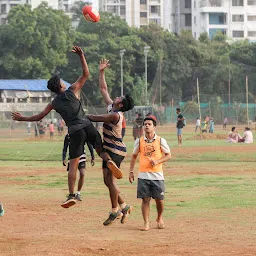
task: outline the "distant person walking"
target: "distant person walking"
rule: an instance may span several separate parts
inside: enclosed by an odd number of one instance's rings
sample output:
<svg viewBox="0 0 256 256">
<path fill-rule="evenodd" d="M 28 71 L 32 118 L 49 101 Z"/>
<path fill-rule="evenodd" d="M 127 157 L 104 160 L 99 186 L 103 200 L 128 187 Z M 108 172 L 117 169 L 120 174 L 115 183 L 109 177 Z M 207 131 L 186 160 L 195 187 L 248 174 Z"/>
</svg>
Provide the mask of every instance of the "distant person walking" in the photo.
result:
<svg viewBox="0 0 256 256">
<path fill-rule="evenodd" d="M 195 131 L 196 133 L 198 128 L 201 132 L 201 119 L 198 117 L 197 116 L 196 123 Z"/>
<path fill-rule="evenodd" d="M 134 120 L 133 131 L 133 135 L 135 141 L 136 139 L 141 137 L 143 133 L 143 118 L 141 113 L 136 112 L 136 119 Z"/>
<path fill-rule="evenodd" d="M 177 123 L 176 125 L 177 131 L 178 145 L 181 146 L 182 144 L 182 130 L 184 126 L 184 121 L 185 119 L 181 113 L 181 112 L 180 108 L 176 108 L 177 119 Z"/>
<path fill-rule="evenodd" d="M 161 229 L 165 228 L 163 220 L 164 202 L 163 203 L 165 190 L 163 170 L 162 169 L 162 163 L 167 161 L 171 158 L 171 154 L 170 149 L 165 139 L 158 136 L 155 131 L 156 125 L 156 118 L 152 116 L 149 116 L 144 118 L 144 136 L 138 138 L 135 142 L 133 153 L 130 163 L 130 167 L 129 180 L 131 184 L 134 180 L 134 168 L 136 160 L 138 155 L 140 156 L 138 177 L 137 194 L 137 198 L 142 198 L 142 206 L 141 206 L 144 223 L 143 227 L 140 229 L 143 231 L 148 231 L 150 227 L 149 225 L 150 205 L 150 201 L 152 197 L 156 201 L 157 214 L 157 228 Z"/>
<path fill-rule="evenodd" d="M 214 121 L 212 117 L 211 116 L 209 123 L 209 133 L 214 133 Z"/>
<path fill-rule="evenodd" d="M 50 139 L 53 139 L 54 133 L 54 125 L 52 121 L 51 122 L 49 125 L 49 127 Z"/>
<path fill-rule="evenodd" d="M 225 115 L 223 122 L 223 129 L 226 129 L 228 123 L 228 119 Z"/>
</svg>

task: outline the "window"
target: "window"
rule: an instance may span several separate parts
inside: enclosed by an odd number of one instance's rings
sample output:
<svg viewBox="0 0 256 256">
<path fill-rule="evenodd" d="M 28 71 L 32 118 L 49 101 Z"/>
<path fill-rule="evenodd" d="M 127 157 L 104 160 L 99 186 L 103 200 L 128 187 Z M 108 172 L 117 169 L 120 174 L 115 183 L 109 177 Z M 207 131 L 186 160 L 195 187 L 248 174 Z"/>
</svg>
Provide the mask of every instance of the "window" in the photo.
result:
<svg viewBox="0 0 256 256">
<path fill-rule="evenodd" d="M 191 0 L 185 0 L 185 8 L 191 8 Z"/>
<path fill-rule="evenodd" d="M 232 21 L 235 22 L 244 22 L 244 15 L 232 15 Z"/>
<path fill-rule="evenodd" d="M 194 16 L 194 24 L 196 24 L 196 16 Z"/>
<path fill-rule="evenodd" d="M 194 0 L 194 8 L 196 8 L 196 0 Z"/>
<path fill-rule="evenodd" d="M 1 7 L 1 14 L 6 14 L 6 4 L 2 4 Z"/>
<path fill-rule="evenodd" d="M 247 20 L 250 21 L 256 21 L 256 15 L 248 15 Z"/>
<path fill-rule="evenodd" d="M 219 18 L 219 24 L 226 24 L 226 16 L 224 15 L 220 15 Z"/>
<path fill-rule="evenodd" d="M 256 31 L 248 31 L 248 37 L 256 37 Z"/>
<path fill-rule="evenodd" d="M 140 12 L 140 17 L 147 17 L 147 12 Z"/>
<path fill-rule="evenodd" d="M 243 1 L 245 0 L 232 0 L 232 6 L 244 6 L 244 2 Z"/>
<path fill-rule="evenodd" d="M 192 17 L 191 14 L 185 14 L 185 26 L 191 27 L 192 23 L 191 25 L 192 21 Z"/>
<path fill-rule="evenodd" d="M 115 14 L 118 14 L 118 7 L 116 6 L 107 6 L 107 11 Z"/>
<path fill-rule="evenodd" d="M 126 7 L 124 6 L 120 6 L 120 15 L 125 15 L 126 13 Z"/>
<path fill-rule="evenodd" d="M 233 33 L 232 33 L 234 38 L 243 38 L 244 36 L 244 31 L 233 31 Z"/>
<path fill-rule="evenodd" d="M 140 0 L 140 4 L 147 4 L 147 0 Z"/>
<path fill-rule="evenodd" d="M 248 0 L 248 5 L 255 5 L 256 7 L 256 0 Z"/>
<path fill-rule="evenodd" d="M 149 13 L 154 14 L 160 15 L 160 7 L 158 6 L 151 6 L 150 10 L 152 11 Z"/>
<path fill-rule="evenodd" d="M 7 24 L 7 19 L 6 18 L 2 18 L 1 21 L 2 26 L 3 24 Z"/>
<path fill-rule="evenodd" d="M 10 7 L 11 9 L 15 7 L 16 6 L 18 5 L 16 4 L 11 4 Z"/>
<path fill-rule="evenodd" d="M 68 4 L 64 4 L 64 11 L 67 12 L 69 11 Z"/>
</svg>

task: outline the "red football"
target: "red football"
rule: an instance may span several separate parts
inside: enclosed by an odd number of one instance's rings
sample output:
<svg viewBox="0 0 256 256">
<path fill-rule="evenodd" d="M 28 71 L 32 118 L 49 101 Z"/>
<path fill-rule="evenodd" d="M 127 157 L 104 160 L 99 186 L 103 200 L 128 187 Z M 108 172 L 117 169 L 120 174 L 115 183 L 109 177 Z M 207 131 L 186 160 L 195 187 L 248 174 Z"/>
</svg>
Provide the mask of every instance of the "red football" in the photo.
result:
<svg viewBox="0 0 256 256">
<path fill-rule="evenodd" d="M 87 5 L 83 7 L 82 12 L 86 20 L 90 21 L 91 22 L 98 22 L 100 19 L 100 15 L 96 9 L 91 6 Z"/>
</svg>

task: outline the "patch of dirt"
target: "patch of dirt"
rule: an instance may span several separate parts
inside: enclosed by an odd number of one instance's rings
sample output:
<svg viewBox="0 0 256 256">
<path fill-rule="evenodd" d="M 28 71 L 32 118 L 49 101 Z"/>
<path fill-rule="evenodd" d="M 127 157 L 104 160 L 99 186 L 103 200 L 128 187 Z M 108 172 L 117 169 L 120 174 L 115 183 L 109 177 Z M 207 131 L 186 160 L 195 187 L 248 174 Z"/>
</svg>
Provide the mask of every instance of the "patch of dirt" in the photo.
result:
<svg viewBox="0 0 256 256">
<path fill-rule="evenodd" d="M 222 140 L 227 139 L 227 135 L 226 134 L 222 134 L 206 133 L 202 133 L 186 139 L 187 140 Z"/>
<path fill-rule="evenodd" d="M 63 168 L 55 168 L 51 170 L 47 168 L 30 172 L 25 169 L 14 168 L 11 175 L 0 168 L 0 182 L 1 200 L 4 204 L 5 214 L 0 220 L 1 233 L 0 240 L 0 256 L 15 256 L 19 255 L 32 256 L 43 256 L 47 255 L 60 256 L 66 255 L 75 256 L 106 256 L 121 255 L 142 256 L 146 255 L 195 256 L 212 256 L 221 255 L 239 256 L 244 255 L 251 256 L 256 255 L 255 234 L 255 209 L 235 209 L 229 216 L 222 210 L 217 209 L 204 215 L 188 214 L 183 213 L 175 216 L 175 210 L 172 216 L 165 216 L 166 229 L 160 230 L 156 229 L 155 214 L 152 209 L 151 224 L 151 229 L 147 232 L 140 231 L 140 227 L 143 223 L 140 207 L 140 200 L 136 200 L 136 187 L 124 185 L 119 187 L 126 192 L 125 197 L 135 208 L 125 225 L 118 220 L 107 228 L 102 225 L 107 216 L 110 205 L 107 189 L 101 181 L 97 186 L 98 191 L 105 190 L 104 196 L 89 194 L 83 197 L 83 201 L 68 209 L 61 208 L 60 204 L 68 188 L 30 189 L 23 189 L 15 182 L 11 183 L 3 182 L 3 179 L 17 175 L 19 177 L 38 174 L 43 175 L 48 175 L 59 172 L 63 172 Z M 101 177 L 101 168 L 90 168 L 86 172 L 86 183 L 92 179 Z M 193 168 L 186 170 L 187 174 L 194 175 Z M 179 170 L 175 170 L 173 175 L 180 175 Z M 128 170 L 128 163 L 124 163 L 124 168 Z M 91 189 L 85 185 L 84 191 Z M 34 185 L 37 181 L 40 185 L 40 181 L 33 180 Z M 156 205 L 152 202 L 152 208 Z"/>
</svg>

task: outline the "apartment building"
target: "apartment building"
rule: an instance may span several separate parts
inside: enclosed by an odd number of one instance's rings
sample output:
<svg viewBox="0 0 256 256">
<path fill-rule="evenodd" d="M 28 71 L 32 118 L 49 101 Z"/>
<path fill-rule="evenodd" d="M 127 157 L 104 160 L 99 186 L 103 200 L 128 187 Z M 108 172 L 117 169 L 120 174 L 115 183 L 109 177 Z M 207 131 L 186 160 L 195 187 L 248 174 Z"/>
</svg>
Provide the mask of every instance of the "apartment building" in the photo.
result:
<svg viewBox="0 0 256 256">
<path fill-rule="evenodd" d="M 256 0 L 179 0 L 181 1 L 172 0 L 171 11 L 171 32 L 179 33 L 183 30 L 191 30 L 194 38 L 198 39 L 201 33 L 207 32 L 210 38 L 211 38 L 219 31 L 224 34 L 229 38 L 234 40 L 247 38 L 250 40 L 256 40 Z"/>
<path fill-rule="evenodd" d="M 48 6 L 54 9 L 62 10 L 67 13 L 70 13 L 70 10 L 72 6 L 77 0 L 0 0 L 0 25 L 2 24 L 6 24 L 7 22 L 7 16 L 10 10 L 14 7 L 21 4 L 28 4 L 32 6 L 32 9 L 36 8 L 39 5 L 43 2 L 49 3 L 48 4 Z M 91 1 L 86 1 L 89 2 Z"/>
<path fill-rule="evenodd" d="M 119 16 L 127 22 L 129 26 L 139 27 L 144 26 L 148 26 L 151 22 L 159 25 L 166 29 L 170 30 L 170 0 L 99 0 L 99 9 L 102 11 L 110 12 Z"/>
</svg>

